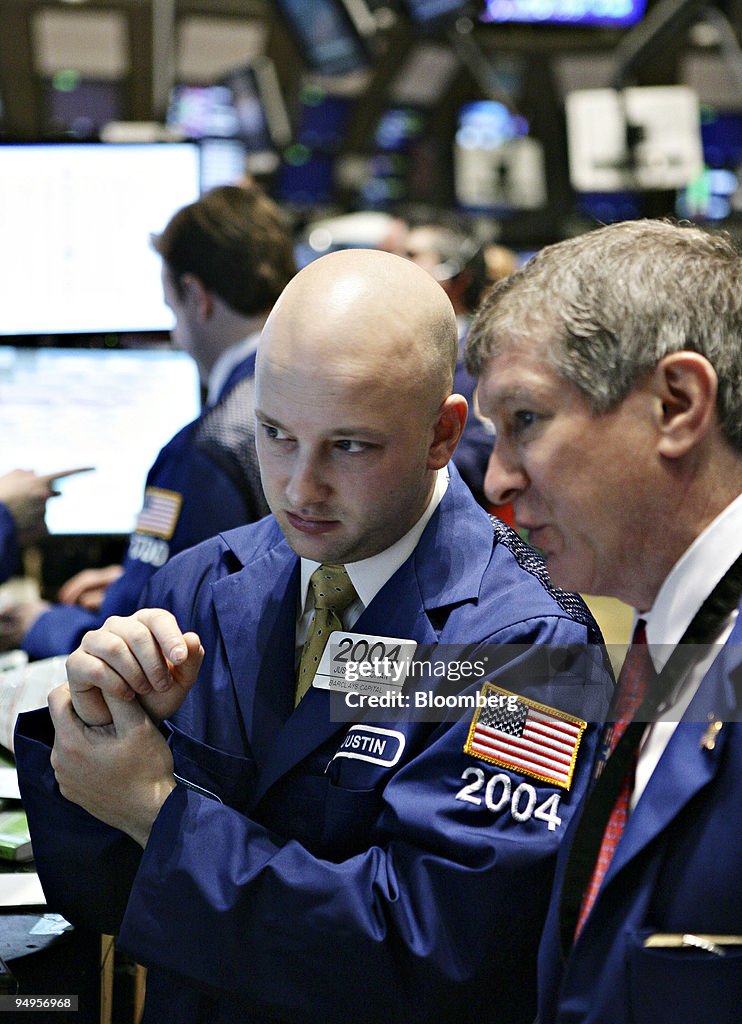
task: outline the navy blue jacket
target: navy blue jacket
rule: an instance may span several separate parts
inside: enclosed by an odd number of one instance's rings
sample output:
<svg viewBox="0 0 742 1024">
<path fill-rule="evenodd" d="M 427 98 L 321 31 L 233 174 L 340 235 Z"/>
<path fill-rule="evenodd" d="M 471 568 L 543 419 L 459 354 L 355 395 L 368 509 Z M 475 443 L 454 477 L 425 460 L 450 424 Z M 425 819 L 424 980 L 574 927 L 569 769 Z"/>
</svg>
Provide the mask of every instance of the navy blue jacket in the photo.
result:
<svg viewBox="0 0 742 1024">
<path fill-rule="evenodd" d="M 465 337 L 460 340 L 460 355 L 456 365 L 453 383 L 453 391 L 464 396 L 467 400 L 469 408 L 468 416 L 461 439 L 454 455 L 455 465 L 477 500 L 484 507 L 488 507 L 489 503 L 484 493 L 484 481 L 489 459 L 494 443 L 494 436 L 475 414 L 474 397 L 477 381 L 467 370 L 464 361 L 463 354 L 465 341 Z"/>
<path fill-rule="evenodd" d="M 540 955 L 540 1024 L 701 1024 L 737 1024 L 742 1014 L 742 945 L 723 947 L 723 935 L 742 936 L 742 646 L 742 614 L 676 729 L 628 821 L 595 904 L 565 963 L 559 951 L 559 907 L 563 874 L 570 843 L 569 834 L 562 847 L 553 898 Z M 714 935 L 726 955 L 720 956 L 697 948 L 645 947 L 645 939 L 656 934 Z M 715 720 L 725 723 L 714 740 L 709 739 L 708 725 Z"/>
<path fill-rule="evenodd" d="M 254 444 L 253 400 L 255 352 L 236 367 L 226 383 L 217 402 L 181 431 L 161 450 L 146 479 L 145 504 L 154 495 L 163 495 L 171 505 L 175 521 L 158 531 L 140 515 L 140 523 L 131 535 L 123 564 L 124 574 L 108 588 L 101 610 L 93 613 L 77 606 L 55 605 L 37 619 L 22 641 L 22 648 L 34 659 L 69 653 L 78 645 L 84 633 L 101 625 L 109 615 L 128 615 L 140 607 L 139 597 L 152 575 L 172 556 L 222 531 L 257 520 L 268 512 L 261 486 Z"/>
<path fill-rule="evenodd" d="M 16 525 L 13 517 L 6 505 L 0 503 L 0 583 L 14 575 L 20 570 L 20 551 L 17 540 Z"/>
<path fill-rule="evenodd" d="M 50 724 L 46 710 L 20 717 L 15 744 L 23 797 L 30 820 L 37 866 L 51 907 L 78 923 L 119 934 L 118 945 L 148 967 L 146 1021 L 150 1024 L 280 1022 L 377 1024 L 381 1021 L 531 1023 L 535 1012 L 535 963 L 558 844 L 586 784 L 597 728 L 587 726 L 569 790 L 493 764 L 464 751 L 474 711 L 450 712 L 445 722 L 422 714 L 378 715 L 355 725 L 332 713 L 329 692 L 313 688 L 294 711 L 296 607 L 300 564 L 271 517 L 205 543 L 173 560 L 152 582 L 145 601 L 172 609 L 183 628 L 199 631 L 206 653 L 199 680 L 170 725 L 177 786 L 161 808 L 144 853 L 126 836 L 101 824 L 59 796 L 49 764 Z M 496 650 L 514 661 L 495 672 L 504 687 L 520 685 L 536 699 L 591 720 L 603 717 L 612 683 L 596 636 L 594 625 L 580 599 L 549 589 L 539 557 L 498 520 L 493 524 L 452 468 L 450 485 L 415 550 L 362 613 L 354 632 L 416 639 L 420 645 L 458 645 L 472 661 Z M 576 648 L 555 652 L 548 672 L 543 665 L 547 645 Z"/>
</svg>

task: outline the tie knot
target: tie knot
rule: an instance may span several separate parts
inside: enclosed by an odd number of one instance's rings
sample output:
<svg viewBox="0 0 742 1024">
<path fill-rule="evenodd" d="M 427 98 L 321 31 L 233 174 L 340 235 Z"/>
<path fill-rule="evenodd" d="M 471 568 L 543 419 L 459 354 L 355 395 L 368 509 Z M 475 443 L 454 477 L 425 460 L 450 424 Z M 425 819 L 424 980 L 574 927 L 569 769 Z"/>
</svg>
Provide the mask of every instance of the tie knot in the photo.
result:
<svg viewBox="0 0 742 1024">
<path fill-rule="evenodd" d="M 310 582 L 314 596 L 315 608 L 330 609 L 341 612 L 356 600 L 357 594 L 344 565 L 323 564 L 311 575 Z"/>
</svg>

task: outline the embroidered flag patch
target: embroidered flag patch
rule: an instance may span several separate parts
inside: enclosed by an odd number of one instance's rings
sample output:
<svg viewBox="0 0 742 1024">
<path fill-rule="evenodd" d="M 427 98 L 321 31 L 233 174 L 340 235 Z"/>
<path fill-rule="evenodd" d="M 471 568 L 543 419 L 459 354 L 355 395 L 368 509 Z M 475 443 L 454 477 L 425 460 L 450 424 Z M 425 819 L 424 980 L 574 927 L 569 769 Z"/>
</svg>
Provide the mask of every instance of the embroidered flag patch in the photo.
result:
<svg viewBox="0 0 742 1024">
<path fill-rule="evenodd" d="M 147 534 L 167 539 L 171 538 L 178 520 L 182 504 L 182 496 L 177 492 L 154 487 L 146 487 L 143 506 L 137 518 L 134 532 Z"/>
<path fill-rule="evenodd" d="M 577 753 L 587 723 L 552 707 L 515 695 L 488 682 L 481 691 L 483 699 L 493 695 L 505 695 L 509 700 L 494 700 L 483 704 L 475 713 L 464 749 L 466 753 L 496 765 L 504 767 L 566 789 L 570 789 Z"/>
</svg>

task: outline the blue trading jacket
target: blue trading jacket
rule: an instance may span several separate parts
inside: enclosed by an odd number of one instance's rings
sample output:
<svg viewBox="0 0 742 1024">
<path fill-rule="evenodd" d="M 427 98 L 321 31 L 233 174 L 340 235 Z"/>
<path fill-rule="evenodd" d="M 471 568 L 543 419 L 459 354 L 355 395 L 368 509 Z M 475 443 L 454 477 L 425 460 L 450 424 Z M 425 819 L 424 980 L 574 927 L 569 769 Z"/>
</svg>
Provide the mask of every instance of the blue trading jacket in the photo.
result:
<svg viewBox="0 0 742 1024">
<path fill-rule="evenodd" d="M 199 631 L 206 653 L 199 680 L 170 725 L 177 785 L 157 816 L 146 851 L 59 796 L 49 763 L 51 728 L 46 710 L 20 718 L 15 749 L 37 864 L 51 907 L 82 925 L 119 933 L 118 945 L 148 967 L 146 1022 L 153 1024 L 281 1022 L 378 1024 L 382 1021 L 531 1023 L 535 1013 L 535 959 L 549 894 L 556 849 L 586 783 L 598 728 L 587 726 L 569 791 L 465 753 L 472 710 L 435 722 L 413 715 L 348 723 L 331 714 L 328 690 L 312 689 L 294 711 L 296 599 L 300 564 L 271 517 L 207 542 L 173 560 L 151 583 L 145 602 L 172 609 L 183 628 Z M 380 591 L 353 628 L 359 633 L 416 639 L 421 645 L 462 645 L 471 660 L 488 644 L 518 644 L 516 663 L 497 672 L 505 687 L 517 677 L 532 697 L 593 721 L 603 718 L 612 683 L 603 655 L 589 614 L 578 598 L 548 590 L 538 556 L 504 525 L 491 523 L 452 467 L 449 487 L 413 554 Z M 570 649 L 553 658 L 550 676 L 539 662 L 548 644 Z"/>
<path fill-rule="evenodd" d="M 488 507 L 488 502 L 484 493 L 484 482 L 490 455 L 493 447 L 494 437 L 486 428 L 476 415 L 474 398 L 477 380 L 467 372 L 462 354 L 456 364 L 452 391 L 463 395 L 467 400 L 469 411 L 463 434 L 454 455 L 454 462 L 459 472 L 472 491 L 478 502 L 484 507 Z"/>
<path fill-rule="evenodd" d="M 22 646 L 31 657 L 40 658 L 69 653 L 78 645 L 84 633 L 101 625 L 109 615 L 127 615 L 138 609 L 141 592 L 157 569 L 174 555 L 222 531 L 256 520 L 268 512 L 262 491 L 254 445 L 253 402 L 255 352 L 235 368 L 216 403 L 180 431 L 161 451 L 147 476 L 144 509 L 139 524 L 131 536 L 123 564 L 124 574 L 109 588 L 100 612 L 91 612 L 76 606 L 54 605 L 38 619 L 25 636 Z M 172 511 L 171 521 L 161 528 L 145 519 L 148 500 L 157 494 L 166 501 L 166 516 Z"/>
<path fill-rule="evenodd" d="M 700 1024 L 736 1024 L 740 1019 L 742 1003 L 742 785 L 742 614 L 738 614 L 736 625 L 684 715 L 630 817 L 595 904 L 565 964 L 559 949 L 559 906 L 569 835 L 563 844 L 554 895 L 540 957 L 540 1024 Z M 687 935 L 712 935 L 722 954 L 696 947 L 671 945 L 667 936 Z M 713 722 L 724 722 L 718 734 L 708 728 Z M 724 945 L 724 936 L 737 937 L 737 944 Z M 643 945 L 651 934 L 660 946 Z"/>
<path fill-rule="evenodd" d="M 19 572 L 21 563 L 20 556 L 20 551 L 17 541 L 16 527 L 14 519 L 6 505 L 0 503 L 0 583 Z"/>
</svg>

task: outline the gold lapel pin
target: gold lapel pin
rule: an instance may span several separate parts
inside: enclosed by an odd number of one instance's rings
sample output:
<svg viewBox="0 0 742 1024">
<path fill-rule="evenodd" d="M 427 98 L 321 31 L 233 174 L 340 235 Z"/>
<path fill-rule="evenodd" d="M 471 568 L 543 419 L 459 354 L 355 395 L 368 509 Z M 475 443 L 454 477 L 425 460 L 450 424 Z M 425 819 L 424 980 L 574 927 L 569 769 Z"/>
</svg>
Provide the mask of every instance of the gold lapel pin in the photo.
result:
<svg viewBox="0 0 742 1024">
<path fill-rule="evenodd" d="M 716 738 L 724 723 L 718 720 L 712 720 L 704 733 L 700 744 L 701 748 L 710 751 L 714 750 L 716 743 Z"/>
</svg>

